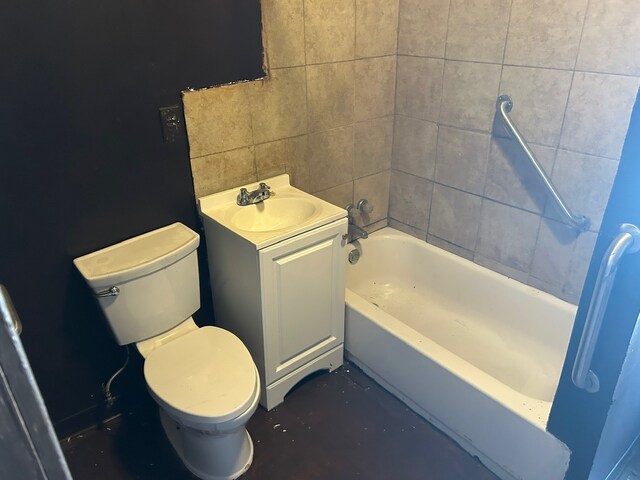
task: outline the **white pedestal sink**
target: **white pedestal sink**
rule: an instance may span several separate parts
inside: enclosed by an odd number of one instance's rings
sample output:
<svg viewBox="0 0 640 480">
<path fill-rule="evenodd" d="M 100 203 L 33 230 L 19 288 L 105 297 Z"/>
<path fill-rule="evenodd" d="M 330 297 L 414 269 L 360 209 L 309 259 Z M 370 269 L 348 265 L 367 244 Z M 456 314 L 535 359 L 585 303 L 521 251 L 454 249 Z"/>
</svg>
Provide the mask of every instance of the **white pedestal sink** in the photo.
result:
<svg viewBox="0 0 640 480">
<path fill-rule="evenodd" d="M 271 188 L 272 196 L 259 204 L 238 206 L 236 202 L 240 187 L 198 199 L 199 207 L 204 225 L 216 324 L 235 333 L 247 346 L 258 368 L 262 384 L 261 404 L 268 410 L 282 402 L 287 392 L 306 375 L 321 369 L 333 370 L 343 363 L 344 315 L 344 250 L 347 230 L 346 211 L 290 186 L 288 174 L 264 180 Z M 251 192 L 259 187 L 256 183 L 242 186 Z"/>
</svg>

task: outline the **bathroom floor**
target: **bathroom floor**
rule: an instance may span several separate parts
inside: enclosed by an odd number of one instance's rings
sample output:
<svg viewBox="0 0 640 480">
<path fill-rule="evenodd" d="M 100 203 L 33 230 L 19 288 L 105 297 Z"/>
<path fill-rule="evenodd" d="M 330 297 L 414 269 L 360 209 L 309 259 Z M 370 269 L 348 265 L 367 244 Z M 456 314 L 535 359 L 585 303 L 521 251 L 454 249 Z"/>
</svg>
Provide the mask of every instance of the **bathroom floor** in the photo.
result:
<svg viewBox="0 0 640 480">
<path fill-rule="evenodd" d="M 310 377 L 292 391 L 283 404 L 268 412 L 259 407 L 247 426 L 255 445 L 254 463 L 241 480 L 339 480 L 362 479 L 368 480 L 400 478 L 404 480 L 498 480 L 493 474 L 446 436 L 411 411 L 402 403 L 379 386 L 353 364 L 346 364 L 333 373 L 321 373 Z M 160 426 L 155 405 L 150 399 L 148 404 L 108 422 L 104 425 L 63 441 L 62 446 L 74 479 L 195 479 L 182 465 L 165 438 Z"/>
</svg>

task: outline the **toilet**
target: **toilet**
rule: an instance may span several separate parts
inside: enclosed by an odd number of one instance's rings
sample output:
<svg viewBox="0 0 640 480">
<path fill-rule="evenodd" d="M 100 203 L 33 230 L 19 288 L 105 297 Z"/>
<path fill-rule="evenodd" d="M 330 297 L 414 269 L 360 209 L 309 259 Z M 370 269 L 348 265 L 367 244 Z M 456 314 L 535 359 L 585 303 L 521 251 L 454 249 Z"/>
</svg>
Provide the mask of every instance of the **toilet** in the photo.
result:
<svg viewBox="0 0 640 480">
<path fill-rule="evenodd" d="M 170 225 L 75 259 L 74 263 L 93 291 L 105 315 L 118 344 L 123 345 L 134 343 L 144 359 L 144 374 L 149 392 L 159 406 L 161 422 L 169 440 L 187 468 L 197 477 L 207 480 L 236 479 L 248 469 L 253 459 L 253 444 L 245 425 L 256 410 L 260 396 L 260 383 L 257 370 L 249 352 L 240 339 L 228 331 L 212 326 L 198 327 L 191 316 L 200 308 L 197 250 L 200 236 L 179 222 Z"/>
</svg>

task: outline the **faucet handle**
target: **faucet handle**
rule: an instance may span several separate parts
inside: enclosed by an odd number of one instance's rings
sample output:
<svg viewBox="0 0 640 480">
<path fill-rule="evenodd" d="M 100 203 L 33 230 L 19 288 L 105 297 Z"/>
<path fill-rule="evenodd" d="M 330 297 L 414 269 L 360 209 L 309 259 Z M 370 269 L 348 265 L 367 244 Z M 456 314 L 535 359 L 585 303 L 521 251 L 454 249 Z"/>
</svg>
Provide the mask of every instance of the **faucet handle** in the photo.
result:
<svg viewBox="0 0 640 480">
<path fill-rule="evenodd" d="M 349 223 L 354 223 L 355 219 L 354 218 L 354 210 L 356 210 L 356 206 L 352 203 L 349 203 L 344 207 L 347 212 Z"/>
<path fill-rule="evenodd" d="M 263 182 L 260 182 L 258 192 L 264 201 L 265 200 L 275 195 L 275 191 L 272 191 L 270 186 Z"/>
<path fill-rule="evenodd" d="M 362 213 L 368 214 L 372 213 L 374 209 L 367 199 L 363 198 L 358 201 L 357 205 L 357 209 Z"/>
<path fill-rule="evenodd" d="M 248 205 L 249 201 L 249 194 L 247 189 L 245 188 L 241 188 L 239 194 L 238 194 L 236 203 L 240 206 L 244 206 Z"/>
</svg>

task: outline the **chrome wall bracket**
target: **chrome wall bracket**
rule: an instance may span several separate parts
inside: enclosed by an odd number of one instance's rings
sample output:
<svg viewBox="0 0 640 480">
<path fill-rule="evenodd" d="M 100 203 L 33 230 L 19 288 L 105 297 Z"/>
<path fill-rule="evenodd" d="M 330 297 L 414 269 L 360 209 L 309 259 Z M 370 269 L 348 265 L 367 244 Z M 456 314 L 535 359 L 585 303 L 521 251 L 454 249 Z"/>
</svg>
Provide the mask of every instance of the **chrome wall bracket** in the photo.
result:
<svg viewBox="0 0 640 480">
<path fill-rule="evenodd" d="M 508 95 L 500 95 L 497 100 L 496 105 L 496 109 L 499 110 L 504 107 L 504 111 L 507 113 L 511 112 L 513 105 L 511 97 Z"/>
</svg>

